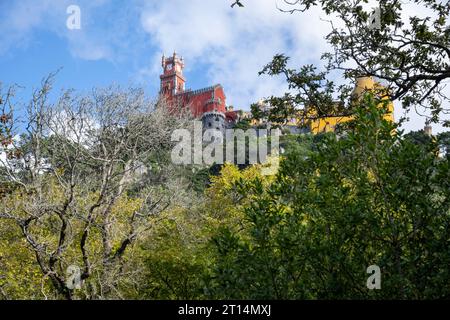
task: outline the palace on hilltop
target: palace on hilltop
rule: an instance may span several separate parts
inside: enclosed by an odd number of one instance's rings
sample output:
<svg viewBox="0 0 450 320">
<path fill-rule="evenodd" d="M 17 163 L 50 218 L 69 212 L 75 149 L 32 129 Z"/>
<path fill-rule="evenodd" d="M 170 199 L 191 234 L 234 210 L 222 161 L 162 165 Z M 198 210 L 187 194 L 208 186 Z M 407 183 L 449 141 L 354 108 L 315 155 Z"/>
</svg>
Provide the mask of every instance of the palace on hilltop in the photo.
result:
<svg viewBox="0 0 450 320">
<path fill-rule="evenodd" d="M 275 124 L 269 124 L 263 120 L 258 121 L 252 120 L 250 112 L 240 110 L 236 110 L 231 106 L 226 106 L 226 96 L 223 87 L 219 84 L 196 90 L 186 89 L 186 79 L 183 74 L 183 70 L 185 66 L 183 58 L 174 53 L 171 57 L 162 56 L 162 66 L 163 72 L 160 76 L 161 83 L 160 88 L 160 95 L 166 102 L 169 108 L 175 112 L 187 108 L 195 118 L 201 119 L 204 129 L 211 129 L 218 130 L 223 132 L 225 129 L 234 127 L 237 123 L 243 119 L 250 119 L 251 124 L 258 127 L 265 126 L 270 126 Z M 338 116 L 318 117 L 313 114 L 307 119 L 288 119 L 287 123 L 283 124 L 283 127 L 292 133 L 304 133 L 309 132 L 315 134 L 333 131 L 341 124 L 351 120 L 352 116 Z M 357 79 L 355 88 L 353 93 L 358 96 L 367 91 L 373 91 L 383 89 L 382 85 L 371 77 L 362 77 Z M 389 111 L 386 115 L 386 119 L 394 121 L 393 115 L 394 107 L 392 102 L 389 102 L 388 107 Z M 257 104 L 265 110 L 271 107 L 262 100 Z"/>
<path fill-rule="evenodd" d="M 352 120 L 353 120 L 353 116 L 341 116 L 343 115 L 321 117 L 317 116 L 313 111 L 306 118 L 289 118 L 285 123 L 281 124 L 272 123 L 271 125 L 279 125 L 284 129 L 294 134 L 305 133 L 309 133 L 318 134 L 326 132 L 335 132 L 340 125 Z M 360 99 L 365 92 L 385 92 L 386 90 L 384 86 L 373 78 L 371 77 L 361 77 L 356 79 L 356 84 L 352 94 L 355 98 Z M 394 122 L 394 105 L 392 101 L 388 101 L 387 106 L 387 112 L 384 117 L 388 121 Z M 263 100 L 260 100 L 257 104 L 262 111 L 267 111 L 272 107 Z M 268 123 L 265 119 L 260 120 L 252 120 L 252 125 L 257 126 L 261 126 Z M 388 99 L 387 93 L 382 99 Z M 380 107 L 384 104 L 380 103 Z M 335 102 L 337 105 L 339 102 Z"/>
<path fill-rule="evenodd" d="M 160 94 L 166 101 L 169 107 L 175 111 L 188 107 L 194 117 L 202 120 L 204 129 L 214 129 L 222 131 L 234 125 L 239 119 L 238 112 L 235 112 L 232 107 L 227 107 L 226 102 L 226 96 L 223 87 L 219 84 L 200 89 L 194 90 L 186 89 L 186 79 L 183 74 L 184 65 L 184 59 L 175 53 L 170 57 L 162 56 L 162 64 L 163 72 L 160 77 L 161 81 L 160 90 Z"/>
</svg>

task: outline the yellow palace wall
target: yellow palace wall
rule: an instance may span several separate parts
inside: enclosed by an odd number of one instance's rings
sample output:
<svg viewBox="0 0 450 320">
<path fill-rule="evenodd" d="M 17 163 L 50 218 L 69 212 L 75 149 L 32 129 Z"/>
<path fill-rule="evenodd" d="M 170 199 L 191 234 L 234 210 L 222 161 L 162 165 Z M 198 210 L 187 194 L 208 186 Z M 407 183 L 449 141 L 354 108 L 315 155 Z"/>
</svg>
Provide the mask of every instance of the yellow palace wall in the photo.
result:
<svg viewBox="0 0 450 320">
<path fill-rule="evenodd" d="M 336 125 L 350 121 L 354 118 L 350 116 L 338 116 L 336 117 L 329 117 L 310 120 L 309 124 L 311 132 L 315 134 L 326 132 L 331 132 L 335 130 Z M 356 86 L 353 93 L 358 97 L 361 97 L 365 92 L 370 91 L 375 89 L 379 90 L 384 88 L 380 84 L 374 81 L 372 77 L 363 77 L 357 79 Z M 385 116 L 385 119 L 389 121 L 394 121 L 394 106 L 392 102 L 388 102 L 388 112 Z"/>
</svg>

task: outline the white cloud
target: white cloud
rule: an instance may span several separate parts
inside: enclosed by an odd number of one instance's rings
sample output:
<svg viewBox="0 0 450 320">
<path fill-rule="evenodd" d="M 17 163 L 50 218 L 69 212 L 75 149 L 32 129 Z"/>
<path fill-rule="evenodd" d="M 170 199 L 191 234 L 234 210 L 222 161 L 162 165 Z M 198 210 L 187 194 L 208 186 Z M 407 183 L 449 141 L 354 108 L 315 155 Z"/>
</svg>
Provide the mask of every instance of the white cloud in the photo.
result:
<svg viewBox="0 0 450 320">
<path fill-rule="evenodd" d="M 328 23 L 319 19 L 326 17 L 316 9 L 304 15 L 291 15 L 277 11 L 275 0 L 247 0 L 245 9 L 230 8 L 231 1 L 217 0 L 194 0 L 190 1 L 175 0 L 154 3 L 145 7 L 141 20 L 145 31 L 149 33 L 152 43 L 158 47 L 161 53 L 170 54 L 175 50 L 184 56 L 188 72 L 198 65 L 202 67 L 211 83 L 221 83 L 225 88 L 229 104 L 233 104 L 237 107 L 249 108 L 249 104 L 267 96 L 282 94 L 287 88 L 282 78 L 258 77 L 258 72 L 278 53 L 284 53 L 292 57 L 292 62 L 297 66 L 308 63 L 317 62 L 327 45 L 323 37 L 329 28 Z M 151 72 L 155 78 L 160 72 L 160 54 L 153 56 Z"/>
</svg>

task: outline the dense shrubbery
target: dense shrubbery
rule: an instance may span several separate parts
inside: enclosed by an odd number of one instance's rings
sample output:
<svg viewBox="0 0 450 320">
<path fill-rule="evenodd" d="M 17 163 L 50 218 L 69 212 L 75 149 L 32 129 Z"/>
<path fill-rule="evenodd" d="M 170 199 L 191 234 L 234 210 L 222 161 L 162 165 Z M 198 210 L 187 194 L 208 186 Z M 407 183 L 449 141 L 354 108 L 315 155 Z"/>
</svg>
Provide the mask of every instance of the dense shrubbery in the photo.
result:
<svg viewBox="0 0 450 320">
<path fill-rule="evenodd" d="M 159 298 L 277 299 L 384 299 L 389 298 L 412 299 L 449 298 L 450 261 L 449 158 L 437 156 L 437 144 L 431 139 L 418 143 L 396 131 L 395 125 L 383 119 L 383 111 L 376 108 L 377 103 L 369 95 L 357 112 L 355 121 L 349 125 L 346 135 L 300 136 L 289 136 L 280 170 L 276 177 L 263 177 L 253 168 L 241 171 L 228 164 L 206 192 L 205 205 L 179 215 L 185 218 L 197 212 L 198 216 L 193 220 L 182 222 L 170 232 L 164 233 L 159 242 L 172 253 L 159 256 L 157 248 L 147 251 L 157 255 L 158 259 L 147 265 L 150 271 L 154 268 L 166 272 L 159 280 L 161 287 L 172 290 L 188 289 L 190 293 L 154 295 Z M 381 290 L 369 290 L 366 285 L 367 277 L 366 268 L 375 264 L 381 268 L 382 276 Z M 188 237 L 182 237 L 179 230 L 198 229 Z M 170 284 L 164 285 L 164 279 L 171 279 Z"/>
<path fill-rule="evenodd" d="M 219 175 L 211 175 L 215 170 L 201 170 L 194 173 L 188 168 L 170 176 L 169 180 L 156 177 L 169 168 L 162 155 L 149 154 L 142 160 L 154 165 L 143 177 L 146 182 L 131 179 L 120 195 L 107 203 L 98 204 L 109 213 L 110 251 L 122 253 L 117 260 L 106 255 L 101 214 L 94 221 L 86 246 L 91 270 L 81 289 L 66 295 L 45 271 L 55 253 L 51 251 L 61 239 L 61 229 L 71 236 L 54 268 L 61 279 L 66 280 L 65 267 L 73 263 L 84 265 L 79 245 L 85 226 L 84 212 L 98 202 L 97 177 L 79 170 L 90 170 L 90 164 L 80 165 L 77 172 L 80 182 L 74 189 L 72 203 L 66 211 L 71 230 L 62 229 L 61 219 L 51 212 L 60 212 L 61 204 L 66 203 L 67 190 L 61 182 L 68 170 L 40 176 L 39 193 L 42 198 L 36 198 L 37 191 L 27 193 L 20 185 L 9 184 L 3 191 L 0 207 L 4 219 L 0 219 L 0 291 L 3 298 L 23 299 L 61 298 L 92 299 L 126 298 L 137 299 L 328 299 L 342 298 L 375 299 L 396 298 L 407 299 L 450 298 L 450 266 L 449 157 L 439 156 L 438 140 L 412 134 L 403 137 L 393 124 L 383 119 L 383 110 L 375 107 L 380 103 L 368 94 L 356 111 L 355 121 L 349 123 L 341 134 L 286 136 L 282 140 L 285 150 L 278 173 L 273 176 L 262 176 L 258 165 L 242 169 L 230 164 L 223 166 Z M 367 267 L 375 264 L 381 268 L 382 277 L 381 290 L 367 290 Z M 36 249 L 24 236 L 23 228 L 30 209 L 38 216 L 24 232 L 46 246 L 36 261 Z M 131 239 L 124 252 L 120 251 L 129 229 L 139 227 L 129 223 L 137 215 L 142 216 L 139 226 L 146 229 Z M 148 213 L 157 202 L 148 202 L 152 198 L 172 196 L 178 199 L 152 214 Z M 51 160 L 67 166 L 64 158 L 53 154 Z M 182 195 L 187 185 L 197 190 Z M 16 220 L 4 213 L 25 218 Z M 125 185 L 111 185 L 112 190 Z M 61 139 L 63 146 L 71 145 Z"/>
<path fill-rule="evenodd" d="M 238 233 L 225 228 L 215 237 L 217 249 L 215 294 L 221 298 L 266 298 L 286 299 L 319 298 L 390 298 L 413 299 L 450 297 L 450 259 L 449 158 L 437 158 L 437 145 L 430 140 L 421 145 L 403 138 L 394 125 L 382 119 L 382 111 L 377 109 L 372 98 L 368 97 L 357 111 L 356 119 L 345 136 L 326 135 L 321 142 L 303 148 L 296 144 L 288 151 L 275 180 L 265 187 L 261 179 L 239 182 L 239 194 L 244 198 L 250 196 L 256 200 L 244 208 L 246 228 Z M 375 264 L 382 269 L 382 290 L 371 291 L 366 288 L 366 268 Z"/>
</svg>

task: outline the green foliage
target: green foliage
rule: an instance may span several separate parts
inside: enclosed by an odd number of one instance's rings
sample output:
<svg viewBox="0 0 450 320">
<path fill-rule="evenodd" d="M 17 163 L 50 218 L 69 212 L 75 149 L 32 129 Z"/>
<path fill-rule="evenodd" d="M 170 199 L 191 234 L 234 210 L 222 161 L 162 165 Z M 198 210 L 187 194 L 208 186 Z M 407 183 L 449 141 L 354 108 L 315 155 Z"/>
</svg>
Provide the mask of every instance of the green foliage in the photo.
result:
<svg viewBox="0 0 450 320">
<path fill-rule="evenodd" d="M 245 170 L 240 170 L 234 165 L 227 164 L 222 167 L 219 175 L 210 177 L 211 184 L 204 192 L 204 199 L 194 207 L 169 210 L 159 217 L 159 222 L 148 236 L 140 242 L 136 259 L 143 270 L 139 280 L 139 290 L 131 296 L 135 298 L 160 299 L 198 299 L 211 297 L 211 288 L 214 281 L 211 275 L 212 265 L 214 261 L 214 248 L 210 240 L 221 228 L 230 227 L 237 233 L 242 226 L 242 205 L 237 197 L 235 185 L 238 181 L 245 181 L 253 177 L 260 176 L 258 169 L 254 166 Z"/>
<path fill-rule="evenodd" d="M 140 284 L 141 288 L 135 298 L 143 299 L 197 299 L 203 297 L 203 276 L 209 263 L 208 259 L 209 255 L 205 243 L 205 238 L 208 234 L 198 216 L 193 215 L 185 210 L 176 210 L 165 214 L 164 221 L 157 225 L 152 233 L 140 246 L 141 257 L 144 268 Z"/>
<path fill-rule="evenodd" d="M 446 131 L 448 132 L 443 132 L 438 135 L 437 138 L 438 143 L 443 153 L 448 157 L 450 156 L 450 131 Z"/>
<path fill-rule="evenodd" d="M 280 11 L 301 14 L 316 7 L 322 9 L 330 18 L 331 32 L 324 37 L 332 48 L 331 52 L 324 52 L 321 57 L 325 66 L 319 73 L 314 66 L 308 65 L 301 67 L 297 70 L 287 68 L 288 58 L 282 54 L 275 55 L 273 61 L 261 72 L 270 75 L 283 75 L 294 94 L 289 93 L 282 97 L 270 98 L 274 106 L 273 117 L 285 120 L 290 117 L 282 117 L 283 113 L 292 114 L 298 104 L 303 104 L 304 108 L 316 107 L 317 115 L 330 110 L 334 103 L 327 103 L 332 96 L 337 96 L 340 103 L 349 99 L 342 100 L 343 95 L 349 98 L 349 86 L 336 86 L 328 78 L 336 78 L 336 71 L 344 78 L 353 82 L 357 77 L 370 76 L 383 80 L 386 85 L 391 100 L 400 100 L 405 109 L 414 109 L 419 104 L 431 110 L 430 120 L 434 122 L 442 121 L 446 127 L 450 125 L 448 119 L 441 119 L 447 111 L 445 104 L 450 98 L 443 89 L 443 82 L 450 77 L 450 2 L 435 0 L 411 0 L 407 1 L 385 0 L 377 2 L 380 14 L 377 26 L 371 23 L 373 11 L 366 0 L 337 1 L 333 0 L 301 0 L 293 1 L 283 0 Z M 415 12 L 426 12 L 427 16 L 411 12 L 411 8 L 419 9 Z"/>
<path fill-rule="evenodd" d="M 20 230 L 11 221 L 0 220 L 0 299 L 45 299 L 45 293 L 50 291 L 50 284 L 47 278 L 43 276 L 37 264 L 34 263 L 34 257 L 31 252 L 27 247 L 26 242 L 21 237 Z"/>
<path fill-rule="evenodd" d="M 265 118 L 274 123 L 283 123 L 294 116 L 300 118 L 307 118 L 313 111 L 317 117 L 321 117 L 335 115 L 346 115 L 350 113 L 349 107 L 345 107 L 345 103 L 348 99 L 350 91 L 349 87 L 336 85 L 333 81 L 327 80 L 327 72 L 318 72 L 316 67 L 312 65 L 306 65 L 297 70 L 288 67 L 289 58 L 282 54 L 277 54 L 269 64 L 267 64 L 259 74 L 265 74 L 272 76 L 283 75 L 286 79 L 290 92 L 281 97 L 270 97 L 267 101 L 273 107 L 264 112 L 259 111 L 259 115 L 256 107 L 252 108 L 253 116 L 258 119 Z M 338 101 L 335 99 L 334 95 L 336 91 L 340 93 Z"/>
<path fill-rule="evenodd" d="M 249 119 L 244 119 L 242 120 L 241 120 L 232 128 L 237 129 L 247 130 L 252 128 L 252 126 Z"/>
<path fill-rule="evenodd" d="M 376 108 L 378 101 L 367 95 L 361 107 L 356 110 L 356 117 L 344 136 L 326 135 L 312 147 L 304 143 L 296 148 L 289 148 L 275 181 L 265 186 L 259 178 L 237 184 L 241 199 L 253 198 L 252 202 L 244 207 L 246 228 L 238 234 L 225 226 L 214 238 L 217 258 L 214 271 L 215 281 L 212 291 L 219 298 L 297 299 L 308 298 L 328 299 L 381 298 L 422 299 L 450 297 L 450 272 L 448 268 L 450 261 L 449 158 L 438 158 L 434 152 L 427 152 L 409 139 L 403 139 L 391 123 L 383 119 L 384 111 Z M 366 288 L 366 268 L 374 264 L 380 266 L 382 273 L 382 290 L 371 291 Z"/>
</svg>

